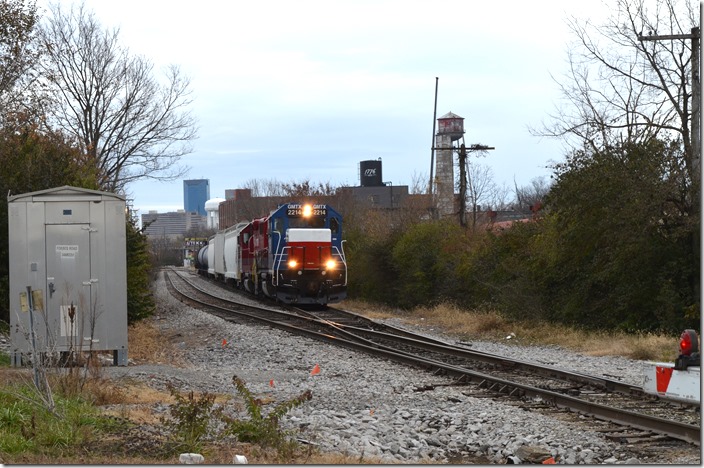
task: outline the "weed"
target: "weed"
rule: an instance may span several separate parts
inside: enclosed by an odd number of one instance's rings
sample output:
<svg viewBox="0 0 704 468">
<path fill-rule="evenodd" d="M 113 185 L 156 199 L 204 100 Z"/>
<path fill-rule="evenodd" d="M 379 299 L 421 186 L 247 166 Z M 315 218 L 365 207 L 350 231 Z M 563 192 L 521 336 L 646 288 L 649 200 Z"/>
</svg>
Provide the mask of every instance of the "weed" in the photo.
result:
<svg viewBox="0 0 704 468">
<path fill-rule="evenodd" d="M 233 376 L 233 382 L 238 392 L 244 399 L 245 407 L 250 418 L 249 420 L 242 420 L 224 417 L 227 427 L 226 432 L 236 436 L 240 442 L 256 443 L 263 447 L 273 447 L 282 455 L 288 456 L 296 450 L 297 444 L 289 439 L 288 435 L 278 427 L 280 418 L 292 409 L 311 399 L 313 394 L 308 390 L 293 399 L 280 403 L 270 411 L 266 417 L 262 413 L 262 401 L 254 397 L 246 386 L 244 381 L 237 376 Z"/>
<path fill-rule="evenodd" d="M 0 454 L 10 454 L 12 455 L 21 454 L 34 450 L 35 444 L 29 439 L 28 439 L 18 432 L 8 432 L 4 430 L 0 432 L 1 435 L 0 440 Z"/>
<path fill-rule="evenodd" d="M 162 418 L 162 422 L 170 431 L 174 440 L 173 451 L 201 452 L 203 448 L 203 443 L 210 434 L 211 421 L 219 418 L 222 412 L 222 408 L 214 409 L 215 396 L 206 392 L 197 398 L 192 390 L 185 397 L 178 393 L 174 387 L 169 384 L 168 388 L 175 402 L 170 409 L 171 419 Z"/>
<path fill-rule="evenodd" d="M 10 404 L 2 407 L 0 407 L 0 425 L 5 427 L 10 426 L 23 427 L 28 418 L 26 414 L 24 414 L 22 410 L 16 401 Z"/>
<path fill-rule="evenodd" d="M 58 454 L 69 448 L 81 446 L 85 443 L 93 440 L 99 428 L 103 425 L 96 409 L 82 399 L 57 397 L 55 409 L 50 410 L 37 400 L 35 390 L 30 382 L 25 384 L 3 387 L 0 393 L 0 454 L 39 453 Z"/>
</svg>

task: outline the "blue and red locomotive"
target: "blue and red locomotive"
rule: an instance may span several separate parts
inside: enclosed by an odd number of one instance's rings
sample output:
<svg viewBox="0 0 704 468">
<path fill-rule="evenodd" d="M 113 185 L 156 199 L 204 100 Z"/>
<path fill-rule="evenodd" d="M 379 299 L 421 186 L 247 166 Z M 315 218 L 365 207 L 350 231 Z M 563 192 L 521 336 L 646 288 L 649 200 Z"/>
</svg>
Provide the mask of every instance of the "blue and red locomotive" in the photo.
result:
<svg viewBox="0 0 704 468">
<path fill-rule="evenodd" d="M 342 216 L 329 206 L 324 204 L 289 203 L 281 205 L 266 217 L 244 222 L 217 232 L 199 252 L 196 261 L 196 267 L 199 272 L 255 294 L 262 294 L 285 303 L 312 304 L 324 304 L 338 302 L 346 298 L 347 284 L 347 268 L 342 239 Z"/>
</svg>

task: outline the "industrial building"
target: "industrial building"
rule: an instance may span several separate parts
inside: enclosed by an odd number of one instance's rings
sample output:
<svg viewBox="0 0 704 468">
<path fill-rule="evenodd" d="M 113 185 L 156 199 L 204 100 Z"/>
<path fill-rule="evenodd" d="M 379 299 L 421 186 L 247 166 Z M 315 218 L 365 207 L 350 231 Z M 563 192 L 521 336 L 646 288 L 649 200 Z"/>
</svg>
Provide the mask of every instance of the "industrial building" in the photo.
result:
<svg viewBox="0 0 704 468">
<path fill-rule="evenodd" d="M 354 187 L 341 187 L 337 189 L 334 195 L 309 197 L 317 203 L 322 203 L 334 205 L 344 212 L 343 207 L 353 203 L 358 206 L 364 206 L 375 209 L 397 209 L 407 206 L 410 199 L 422 199 L 422 203 L 429 204 L 429 197 L 425 195 L 409 195 L 408 186 L 402 185 L 393 186 L 392 182 L 383 182 L 382 169 L 382 162 L 380 158 L 376 160 L 366 160 L 359 163 L 359 174 L 360 186 Z M 236 224 L 241 221 L 250 220 L 264 216 L 281 204 L 292 201 L 290 196 L 281 197 L 277 196 L 260 197 L 252 196 L 251 189 L 235 189 L 226 191 L 226 199 L 218 205 L 219 229 L 225 229 Z"/>
<path fill-rule="evenodd" d="M 377 208 L 390 209 L 402 207 L 409 195 L 408 186 L 402 185 L 393 186 L 392 182 L 383 182 L 382 167 L 382 161 L 380 157 L 379 159 L 362 161 L 359 164 L 359 174 L 360 186 L 354 187 L 342 187 L 337 191 L 342 195 L 348 194 L 352 196 L 355 201 L 365 204 L 372 208 Z"/>
</svg>

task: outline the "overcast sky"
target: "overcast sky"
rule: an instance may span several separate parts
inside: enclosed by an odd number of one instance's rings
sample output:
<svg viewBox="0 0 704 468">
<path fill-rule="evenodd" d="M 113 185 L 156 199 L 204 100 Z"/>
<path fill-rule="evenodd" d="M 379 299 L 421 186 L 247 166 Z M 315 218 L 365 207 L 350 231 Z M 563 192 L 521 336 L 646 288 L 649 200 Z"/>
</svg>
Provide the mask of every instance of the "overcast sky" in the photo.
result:
<svg viewBox="0 0 704 468">
<path fill-rule="evenodd" d="M 429 177 L 431 153 L 435 78 L 439 77 L 437 117 L 451 111 L 465 118 L 466 144 L 482 143 L 497 148 L 478 162 L 490 166 L 497 184 L 528 185 L 533 178 L 550 175 L 549 163 L 563 159 L 562 143 L 529 135 L 528 126 L 538 127 L 559 102 L 558 86 L 550 76 L 561 77 L 566 69 L 569 15 L 597 21 L 606 11 L 599 0 L 577 2 L 558 0 L 449 1 L 381 0 L 267 1 L 85 0 L 105 27 L 120 27 L 121 42 L 134 54 L 149 57 L 157 68 L 176 63 L 191 80 L 194 101 L 191 109 L 199 122 L 199 137 L 192 144 L 194 151 L 181 161 L 190 168 L 187 179 L 210 179 L 210 198 L 224 197 L 226 189 L 240 188 L 251 179 L 274 179 L 284 182 L 309 180 L 336 185 L 359 186 L 358 162 L 382 157 L 383 180 L 398 185 L 411 185 L 415 176 Z M 181 180 L 169 183 L 139 182 L 128 187 L 134 206 L 142 214 L 149 210 L 172 211 L 183 208 L 183 185 Z"/>
</svg>

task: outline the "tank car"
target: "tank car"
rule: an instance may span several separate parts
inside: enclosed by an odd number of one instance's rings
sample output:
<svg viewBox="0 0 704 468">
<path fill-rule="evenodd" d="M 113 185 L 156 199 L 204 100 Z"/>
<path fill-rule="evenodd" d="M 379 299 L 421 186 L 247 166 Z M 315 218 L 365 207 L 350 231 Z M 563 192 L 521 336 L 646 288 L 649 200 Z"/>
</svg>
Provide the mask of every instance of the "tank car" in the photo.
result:
<svg viewBox="0 0 704 468">
<path fill-rule="evenodd" d="M 347 285 L 347 266 L 343 248 L 342 229 L 342 217 L 330 206 L 323 204 L 286 203 L 280 206 L 265 217 L 242 223 L 216 233 L 199 252 L 197 266 L 200 272 L 254 294 L 261 294 L 285 303 L 310 304 L 326 304 L 341 301 L 346 297 Z"/>
</svg>

